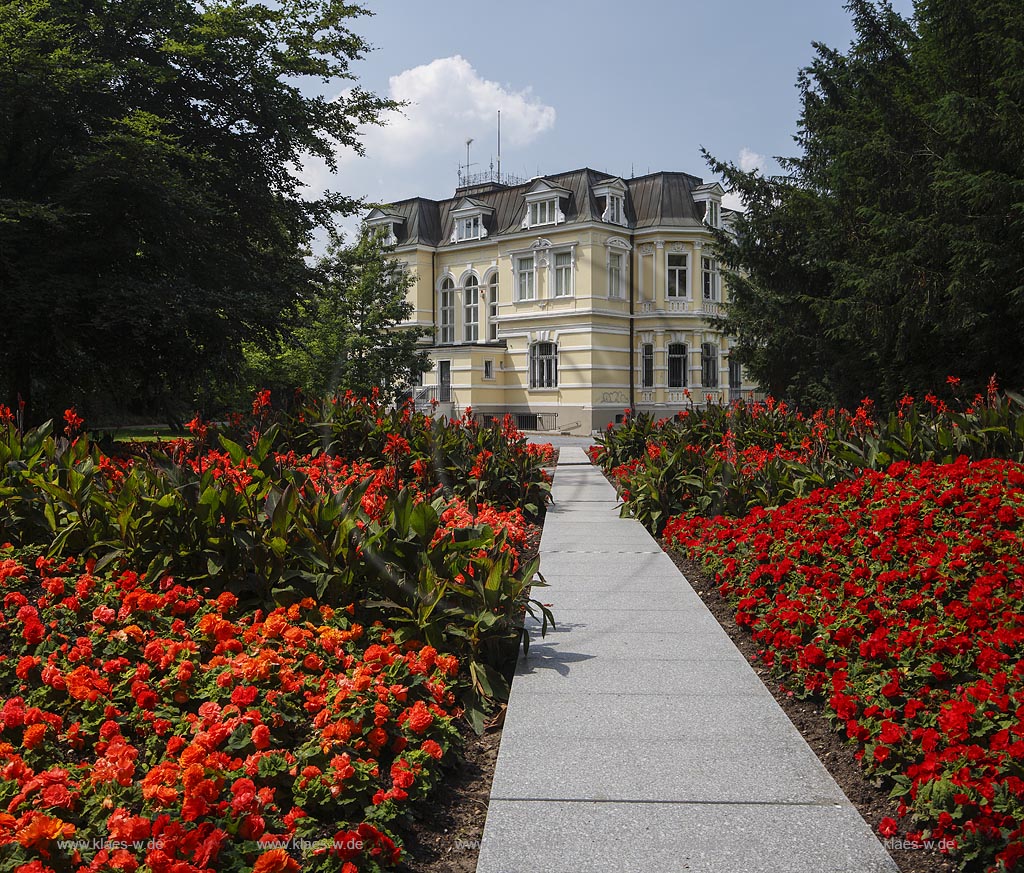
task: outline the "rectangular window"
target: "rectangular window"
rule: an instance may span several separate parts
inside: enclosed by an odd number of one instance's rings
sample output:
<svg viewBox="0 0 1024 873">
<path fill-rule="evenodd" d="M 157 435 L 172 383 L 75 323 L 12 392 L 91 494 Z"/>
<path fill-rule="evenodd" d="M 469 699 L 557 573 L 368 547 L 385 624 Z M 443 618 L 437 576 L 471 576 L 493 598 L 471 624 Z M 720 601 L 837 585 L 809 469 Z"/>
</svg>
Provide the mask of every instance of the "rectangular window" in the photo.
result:
<svg viewBox="0 0 1024 873">
<path fill-rule="evenodd" d="M 719 273 L 717 263 L 715 259 L 708 257 L 702 257 L 702 271 L 703 299 L 706 301 L 717 301 L 719 294 Z"/>
<path fill-rule="evenodd" d="M 554 343 L 546 342 L 533 343 L 530 349 L 530 388 L 553 388 L 558 386 L 558 358 L 557 347 Z"/>
<path fill-rule="evenodd" d="M 613 223 L 618 224 L 623 224 L 623 198 L 612 195 L 610 198 L 609 220 Z"/>
<path fill-rule="evenodd" d="M 670 299 L 685 299 L 689 297 L 688 266 L 688 254 L 669 254 L 667 261 L 667 282 L 666 297 Z"/>
<path fill-rule="evenodd" d="M 493 360 L 485 360 L 483 363 L 483 379 L 488 380 L 494 380 L 494 364 Z"/>
<path fill-rule="evenodd" d="M 668 346 L 668 385 L 670 389 L 687 387 L 687 345 L 680 343 L 673 343 Z"/>
<path fill-rule="evenodd" d="M 480 239 L 480 216 L 474 216 L 469 218 L 461 219 L 458 222 L 458 240 L 465 240 Z"/>
<path fill-rule="evenodd" d="M 622 273 L 623 255 L 619 253 L 609 253 L 609 297 L 616 298 L 622 298 Z"/>
<path fill-rule="evenodd" d="M 531 300 L 535 299 L 535 290 L 534 257 L 521 257 L 516 260 L 517 266 L 517 300 Z"/>
<path fill-rule="evenodd" d="M 717 388 L 719 384 L 719 376 L 718 347 L 713 343 L 703 343 L 701 347 L 702 379 L 702 387 L 707 388 Z"/>
<path fill-rule="evenodd" d="M 438 373 L 438 401 L 445 403 L 451 402 L 452 393 L 451 389 L 452 383 L 452 363 L 450 360 L 438 361 L 439 372 Z"/>
<path fill-rule="evenodd" d="M 719 226 L 720 214 L 720 204 L 714 201 L 709 201 L 707 213 L 707 222 L 709 226 L 717 228 Z"/>
<path fill-rule="evenodd" d="M 554 256 L 554 280 L 555 296 L 573 296 L 573 269 L 571 252 L 557 252 Z"/>
<path fill-rule="evenodd" d="M 489 288 L 488 311 L 488 336 L 490 341 L 496 341 L 498 337 L 498 278 L 496 272 L 491 279 Z"/>
<path fill-rule="evenodd" d="M 474 278 L 467 282 L 464 291 L 464 342 L 477 342 L 479 335 L 479 286 Z"/>
<path fill-rule="evenodd" d="M 455 292 L 454 283 L 448 278 L 442 286 L 440 293 L 439 308 L 439 320 L 440 324 L 439 339 L 440 344 L 452 344 L 455 340 L 454 327 L 455 317 Z"/>
<path fill-rule="evenodd" d="M 645 343 L 641 347 L 641 387 L 647 389 L 654 388 L 654 349 L 653 344 Z"/>
<path fill-rule="evenodd" d="M 555 204 L 552 200 L 530 203 L 530 227 L 534 226 L 547 224 L 555 222 Z"/>
</svg>

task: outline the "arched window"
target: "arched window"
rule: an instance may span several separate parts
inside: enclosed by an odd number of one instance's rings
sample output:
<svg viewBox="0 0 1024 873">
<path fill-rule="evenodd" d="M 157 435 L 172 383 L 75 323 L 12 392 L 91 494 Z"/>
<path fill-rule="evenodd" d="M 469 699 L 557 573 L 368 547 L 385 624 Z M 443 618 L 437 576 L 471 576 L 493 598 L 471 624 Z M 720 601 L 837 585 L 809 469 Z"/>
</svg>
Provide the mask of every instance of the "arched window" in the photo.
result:
<svg viewBox="0 0 1024 873">
<path fill-rule="evenodd" d="M 553 388 L 558 386 L 558 352 L 556 344 L 549 342 L 539 342 L 531 345 L 529 358 L 530 366 L 530 388 Z"/>
<path fill-rule="evenodd" d="M 717 388 L 719 384 L 719 372 L 718 349 L 717 345 L 709 342 L 704 342 L 701 347 L 702 379 L 702 387 L 707 388 Z"/>
<path fill-rule="evenodd" d="M 498 273 L 494 272 L 490 277 L 488 289 L 488 337 L 490 341 L 496 341 L 498 338 Z"/>
<path fill-rule="evenodd" d="M 439 344 L 448 344 L 455 343 L 455 289 L 454 282 L 450 277 L 446 277 L 441 284 L 439 294 L 438 316 L 439 324 Z"/>
<path fill-rule="evenodd" d="M 687 388 L 687 358 L 688 352 L 686 344 L 680 343 L 673 343 L 668 345 L 667 351 L 668 357 L 668 388 Z"/>
<path fill-rule="evenodd" d="M 471 275 L 465 280 L 464 293 L 464 342 L 476 342 L 479 337 L 479 282 L 476 276 Z"/>
</svg>

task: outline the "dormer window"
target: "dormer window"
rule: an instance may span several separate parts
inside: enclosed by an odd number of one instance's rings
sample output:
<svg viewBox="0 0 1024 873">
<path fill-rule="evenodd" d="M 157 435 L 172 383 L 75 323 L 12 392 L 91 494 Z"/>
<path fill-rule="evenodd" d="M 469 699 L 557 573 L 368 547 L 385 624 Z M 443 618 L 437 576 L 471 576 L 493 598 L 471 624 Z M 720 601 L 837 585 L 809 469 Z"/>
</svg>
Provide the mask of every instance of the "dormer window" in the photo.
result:
<svg viewBox="0 0 1024 873">
<path fill-rule="evenodd" d="M 721 228 L 721 200 L 726 190 L 718 182 L 697 186 L 692 193 L 698 216 L 706 226 L 713 228 Z"/>
<path fill-rule="evenodd" d="M 493 209 L 482 202 L 468 197 L 461 200 L 451 213 L 453 225 L 450 241 L 456 243 L 484 239 L 488 234 L 486 223 L 486 217 L 493 214 Z"/>
<path fill-rule="evenodd" d="M 624 180 L 612 178 L 594 186 L 593 193 L 597 199 L 598 207 L 600 211 L 601 221 L 622 226 L 627 226 L 625 211 L 625 197 L 628 190 Z"/>
<path fill-rule="evenodd" d="M 563 223 L 566 219 L 563 209 L 563 204 L 567 203 L 572 192 L 556 186 L 542 178 L 536 180 L 524 196 L 526 203 L 525 213 L 521 225 L 523 229 Z"/>
<path fill-rule="evenodd" d="M 385 245 L 397 245 L 399 231 L 405 223 L 405 216 L 395 213 L 390 213 L 376 207 L 367 216 L 365 220 L 366 227 L 375 230 L 383 234 Z"/>
</svg>

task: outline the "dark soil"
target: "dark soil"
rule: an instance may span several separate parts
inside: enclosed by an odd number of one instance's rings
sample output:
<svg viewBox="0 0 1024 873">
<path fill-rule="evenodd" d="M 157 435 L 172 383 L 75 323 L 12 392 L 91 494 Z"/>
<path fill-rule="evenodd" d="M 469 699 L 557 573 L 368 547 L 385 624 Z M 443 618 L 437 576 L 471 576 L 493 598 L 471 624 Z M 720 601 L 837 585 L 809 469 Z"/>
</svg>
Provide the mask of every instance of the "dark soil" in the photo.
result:
<svg viewBox="0 0 1024 873">
<path fill-rule="evenodd" d="M 709 609 L 756 672 L 837 783 L 877 835 L 881 819 L 888 816 L 898 821 L 897 801 L 889 799 L 887 790 L 869 782 L 855 757 L 856 746 L 843 740 L 832 728 L 822 713 L 821 702 L 798 699 L 771 677 L 769 672 L 757 659 L 758 647 L 748 632 L 739 627 L 734 620 L 734 610 L 720 594 L 712 578 L 696 564 L 674 550 L 666 550 Z M 946 873 L 957 869 L 957 865 L 935 848 L 897 848 L 892 845 L 901 839 L 898 833 L 891 842 L 879 837 L 902 873 Z"/>
<path fill-rule="evenodd" d="M 481 844 L 504 718 L 504 706 L 488 724 L 483 735 L 478 736 L 464 720 L 460 724 L 463 746 L 462 759 L 455 762 L 427 806 L 419 808 L 414 819 L 397 828 L 403 839 L 405 860 L 398 868 L 399 873 L 475 873 Z M 523 560 L 528 561 L 537 555 L 540 539 L 539 534 L 524 553 Z M 515 666 L 514 654 L 505 677 L 510 679 Z M 554 462 L 546 471 L 553 474 L 559 452 L 556 447 Z"/>
<path fill-rule="evenodd" d="M 489 730 L 479 737 L 463 722 L 464 758 L 453 766 L 427 807 L 420 807 L 417 819 L 402 829 L 406 860 L 398 869 L 402 873 L 475 873 L 501 734 L 500 726 Z"/>
</svg>

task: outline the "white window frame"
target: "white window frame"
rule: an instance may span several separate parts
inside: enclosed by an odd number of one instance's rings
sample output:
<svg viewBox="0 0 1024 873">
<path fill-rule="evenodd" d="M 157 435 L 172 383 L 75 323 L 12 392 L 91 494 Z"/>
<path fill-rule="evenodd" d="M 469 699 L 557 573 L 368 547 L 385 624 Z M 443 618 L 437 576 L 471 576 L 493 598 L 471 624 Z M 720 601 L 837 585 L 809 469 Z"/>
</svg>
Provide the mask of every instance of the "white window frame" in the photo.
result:
<svg viewBox="0 0 1024 873">
<path fill-rule="evenodd" d="M 654 368 L 654 343 L 646 342 L 641 344 L 640 349 L 640 388 L 649 390 L 654 388 L 655 377 Z"/>
<path fill-rule="evenodd" d="M 720 225 L 721 211 L 721 204 L 716 200 L 712 199 L 707 202 L 706 221 L 709 227 L 718 228 Z"/>
<path fill-rule="evenodd" d="M 551 341 L 539 341 L 531 344 L 529 348 L 529 389 L 534 390 L 550 390 L 558 387 L 558 344 Z M 545 353 L 540 353 L 543 348 Z"/>
<path fill-rule="evenodd" d="M 689 254 L 685 252 L 667 252 L 666 257 L 666 299 L 679 300 L 690 300 L 689 270 Z M 682 266 L 673 266 L 671 262 L 673 258 L 681 258 L 683 262 Z M 676 275 L 676 288 L 673 294 L 672 276 Z M 681 283 L 679 279 L 680 272 L 682 277 Z"/>
<path fill-rule="evenodd" d="M 455 338 L 455 283 L 451 277 L 444 277 L 441 282 L 438 292 L 438 343 L 442 345 L 454 344 Z"/>
<path fill-rule="evenodd" d="M 479 324 L 480 288 L 479 281 L 475 275 L 471 274 L 465 278 L 463 290 L 463 302 L 464 316 L 463 333 L 465 342 L 477 342 L 479 338 Z"/>
<path fill-rule="evenodd" d="M 720 367 L 719 356 L 719 348 L 717 344 L 712 342 L 702 342 L 701 347 L 701 361 L 702 387 L 714 389 L 719 388 L 719 371 Z"/>
<path fill-rule="evenodd" d="M 558 298 L 573 297 L 575 292 L 575 254 L 572 248 L 553 251 L 551 255 L 552 273 L 552 296 Z M 559 265 L 557 260 L 561 257 L 568 257 L 568 263 Z"/>
<path fill-rule="evenodd" d="M 666 351 L 667 359 L 667 385 L 670 390 L 676 389 L 680 389 L 688 387 L 688 368 L 689 348 L 686 343 L 678 342 L 673 342 L 668 344 Z M 680 361 L 681 380 L 681 384 L 677 385 L 672 384 L 673 361 Z M 673 348 L 680 347 L 683 349 L 682 354 L 673 354 Z"/>
<path fill-rule="evenodd" d="M 536 301 L 537 297 L 536 274 L 537 257 L 533 254 L 528 255 L 515 255 L 515 274 L 516 302 L 522 302 Z M 529 267 L 524 267 L 525 262 L 529 262 Z"/>
<path fill-rule="evenodd" d="M 488 320 L 488 341 L 497 341 L 498 337 L 498 295 L 499 281 L 498 272 L 494 271 L 489 277 L 486 286 L 487 292 Z"/>
<path fill-rule="evenodd" d="M 494 370 L 494 361 L 490 359 L 485 359 L 483 362 L 483 374 L 482 378 L 487 381 L 491 381 L 495 379 Z"/>
<path fill-rule="evenodd" d="M 481 238 L 482 216 L 478 214 L 457 219 L 457 237 L 458 241 L 478 240 Z"/>
<path fill-rule="evenodd" d="M 703 300 L 710 302 L 718 302 L 720 295 L 720 273 L 717 260 L 713 257 L 707 256 L 702 256 L 702 284 Z"/>
<path fill-rule="evenodd" d="M 615 224 L 620 225 L 624 224 L 624 198 L 616 194 L 610 194 L 608 200 L 608 221 Z"/>
<path fill-rule="evenodd" d="M 528 218 L 527 227 L 539 227 L 558 223 L 559 210 L 557 196 L 552 198 L 530 202 L 528 205 Z"/>
<path fill-rule="evenodd" d="M 609 250 L 608 257 L 608 297 L 611 299 L 623 299 L 623 276 L 625 260 L 625 252 L 620 250 Z"/>
</svg>

